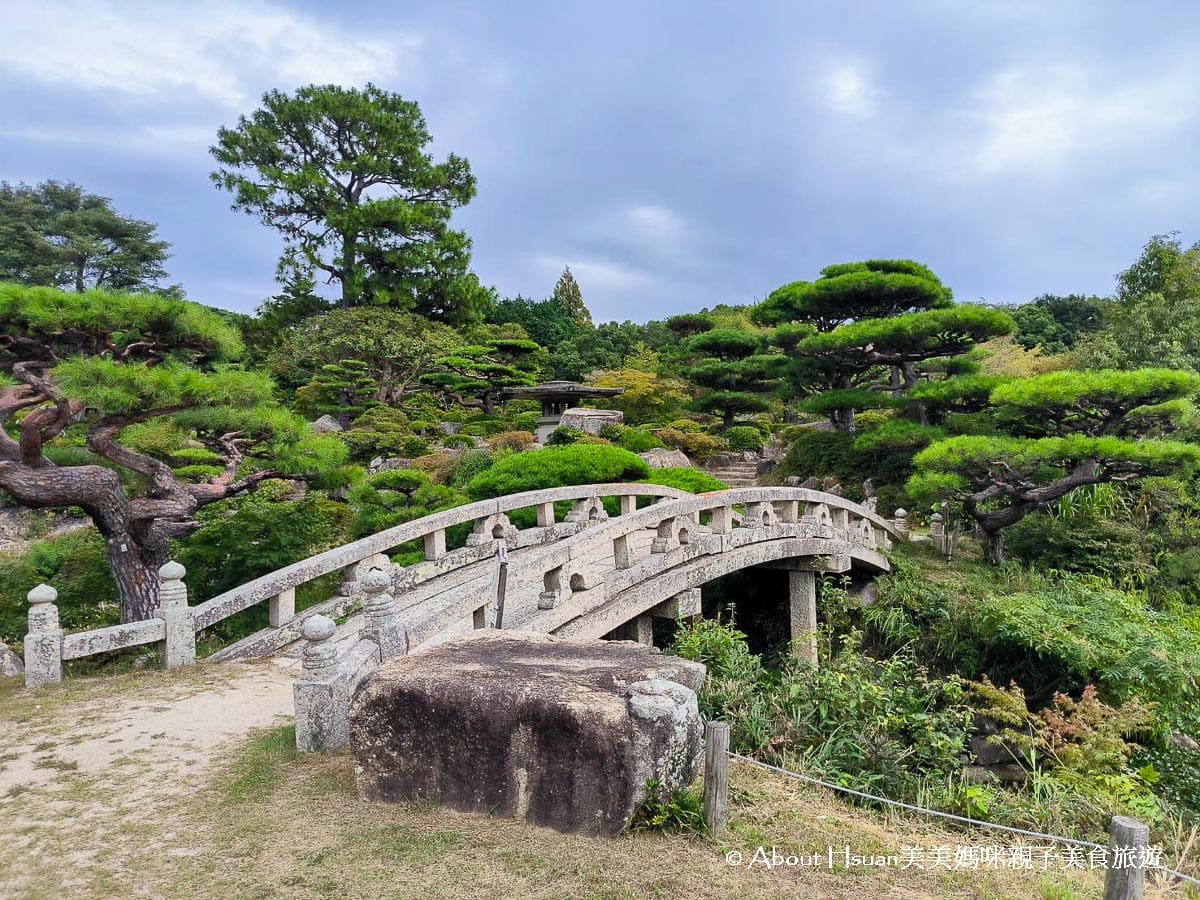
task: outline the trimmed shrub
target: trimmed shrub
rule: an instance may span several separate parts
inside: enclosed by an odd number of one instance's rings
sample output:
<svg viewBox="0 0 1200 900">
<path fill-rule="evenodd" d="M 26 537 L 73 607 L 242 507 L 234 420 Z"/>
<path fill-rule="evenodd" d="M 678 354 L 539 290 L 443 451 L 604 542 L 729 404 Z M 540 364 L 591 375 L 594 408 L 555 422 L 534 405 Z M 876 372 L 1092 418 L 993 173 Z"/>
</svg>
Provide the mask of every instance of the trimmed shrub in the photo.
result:
<svg viewBox="0 0 1200 900">
<path fill-rule="evenodd" d="M 403 440 L 399 448 L 400 456 L 404 458 L 413 458 L 427 455 L 432 452 L 430 445 L 424 440 L 414 435 Z"/>
<path fill-rule="evenodd" d="M 452 456 L 447 462 L 441 473 L 441 480 L 448 485 L 461 489 L 476 476 L 490 468 L 494 464 L 493 456 L 485 450 L 479 449 L 472 449 Z"/>
<path fill-rule="evenodd" d="M 441 444 L 448 449 L 472 449 L 476 446 L 473 437 L 464 431 L 453 435 L 449 435 L 442 439 Z"/>
<path fill-rule="evenodd" d="M 645 483 L 667 486 L 694 493 L 704 493 L 726 489 L 727 485 L 711 475 L 700 470 L 684 467 L 652 469 L 650 476 L 641 480 Z"/>
<path fill-rule="evenodd" d="M 551 447 L 571 445 L 580 442 L 585 436 L 584 431 L 567 426 L 558 426 L 551 432 L 546 441 L 546 445 Z"/>
<path fill-rule="evenodd" d="M 650 431 L 638 428 L 626 428 L 617 441 L 618 445 L 632 452 L 639 453 L 664 446 L 663 441 Z"/>
<path fill-rule="evenodd" d="M 739 451 L 758 452 L 764 447 L 765 441 L 761 432 L 757 427 L 745 425 L 731 427 L 724 432 L 723 437 L 732 451 Z"/>
<path fill-rule="evenodd" d="M 724 440 L 714 436 L 701 433 L 684 433 L 671 428 L 665 428 L 658 431 L 657 435 L 667 447 L 682 450 L 691 460 L 699 462 L 714 454 L 725 451 L 728 447 Z"/>
<path fill-rule="evenodd" d="M 414 469 L 398 469 L 381 472 L 365 478 L 348 493 L 348 500 L 357 510 L 358 514 L 351 528 L 351 536 L 355 538 L 364 536 L 464 503 L 463 495 L 451 488 L 434 484 L 428 475 Z"/>
<path fill-rule="evenodd" d="M 489 439 L 487 444 L 493 451 L 504 449 L 520 452 L 531 448 L 536 441 L 536 435 L 530 431 L 518 430 L 503 432 Z"/>
<path fill-rule="evenodd" d="M 633 481 L 645 478 L 651 473 L 644 461 L 629 451 L 614 446 L 582 444 L 562 447 L 553 447 L 516 454 L 498 461 L 467 484 L 465 493 L 472 501 L 544 488 L 594 483 Z"/>
</svg>

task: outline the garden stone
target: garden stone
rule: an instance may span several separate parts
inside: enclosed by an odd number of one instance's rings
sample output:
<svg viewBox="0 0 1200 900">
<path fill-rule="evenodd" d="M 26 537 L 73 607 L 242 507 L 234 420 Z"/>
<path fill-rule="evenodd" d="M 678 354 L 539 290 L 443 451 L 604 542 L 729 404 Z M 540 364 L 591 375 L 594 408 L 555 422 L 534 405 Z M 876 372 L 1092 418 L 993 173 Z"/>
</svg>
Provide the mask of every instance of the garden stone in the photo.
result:
<svg viewBox="0 0 1200 900">
<path fill-rule="evenodd" d="M 373 801 L 438 803 L 462 810 L 504 815 L 561 831 L 595 835 L 616 835 L 629 823 L 653 780 L 660 800 L 692 781 L 700 758 L 702 730 L 695 693 L 704 677 L 704 667 L 631 642 L 575 641 L 534 633 L 482 631 L 474 635 L 384 663 L 363 682 L 353 698 L 350 713 L 350 742 L 360 796 Z"/>
<path fill-rule="evenodd" d="M 578 408 L 566 409 L 562 414 L 558 424 L 561 427 L 572 428 L 593 435 L 599 435 L 605 425 L 614 424 L 620 425 L 624 423 L 624 415 L 621 411 L 613 410 Z"/>
<path fill-rule="evenodd" d="M 311 424 L 312 431 L 318 434 L 338 433 L 345 430 L 340 423 L 330 415 L 323 415 Z"/>
<path fill-rule="evenodd" d="M 650 469 L 677 468 L 687 468 L 692 467 L 692 462 L 683 452 L 677 449 L 655 448 L 637 455 L 644 460 Z"/>
<path fill-rule="evenodd" d="M 0 641 L 0 676 L 19 676 L 24 674 L 24 664 L 21 658 L 2 641 Z"/>
</svg>

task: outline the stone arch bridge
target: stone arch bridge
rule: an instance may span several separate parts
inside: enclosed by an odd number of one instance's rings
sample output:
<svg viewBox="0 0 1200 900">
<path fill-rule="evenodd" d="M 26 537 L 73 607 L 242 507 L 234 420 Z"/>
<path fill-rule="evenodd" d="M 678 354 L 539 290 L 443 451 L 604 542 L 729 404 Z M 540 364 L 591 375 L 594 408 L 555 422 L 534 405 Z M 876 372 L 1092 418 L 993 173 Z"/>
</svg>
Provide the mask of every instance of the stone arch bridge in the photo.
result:
<svg viewBox="0 0 1200 900">
<path fill-rule="evenodd" d="M 362 630 L 370 634 L 387 625 L 394 652 L 407 653 L 477 628 L 518 629 L 578 638 L 601 638 L 622 629 L 646 642 L 651 617 L 681 618 L 699 614 L 699 588 L 716 577 L 757 566 L 789 569 L 794 638 L 815 628 L 815 573 L 854 571 L 867 578 L 890 569 L 886 552 L 901 531 L 868 508 L 835 495 L 798 488 L 739 488 L 699 495 L 650 484 L 606 484 L 533 491 L 462 506 L 391 528 L 265 576 L 193 608 L 197 630 L 265 599 L 271 606 L 271 627 L 219 651 L 212 659 L 231 659 L 297 652 L 304 619 L 316 613 L 338 616 L 365 600 L 364 616 L 351 619 L 340 636 L 343 643 Z M 337 596 L 294 617 L 294 591 L 299 585 L 340 570 L 345 574 Z M 386 552 L 419 540 L 425 560 L 401 567 L 390 562 Z M 367 574 L 376 568 L 388 576 L 376 582 L 388 598 L 386 611 L 373 610 Z M 469 528 L 463 547 L 447 549 L 455 532 Z"/>
<path fill-rule="evenodd" d="M 396 526 L 281 569 L 193 606 L 188 604 L 183 568 L 174 562 L 163 567 L 162 604 L 154 619 L 68 635 L 59 628 L 54 589 L 43 584 L 30 593 L 30 632 L 26 638 L 26 683 L 33 685 L 59 680 L 64 661 L 137 645 L 157 644 L 168 668 L 195 661 L 196 633 L 259 603 L 269 605 L 269 627 L 211 655 L 213 661 L 272 656 L 302 657 L 302 668 L 296 689 L 298 743 L 307 750 L 344 743 L 347 700 L 357 682 L 379 662 L 484 628 L 518 629 L 575 638 L 630 637 L 649 644 L 653 617 L 688 618 L 700 614 L 700 586 L 724 574 L 756 567 L 784 568 L 789 571 L 790 628 L 798 653 L 815 663 L 816 574 L 853 572 L 862 579 L 890 570 L 886 550 L 906 532 L 903 520 L 885 521 L 870 508 L 828 493 L 789 487 L 735 488 L 696 496 L 665 486 L 620 483 L 576 486 L 527 492 L 465 505 Z M 342 582 L 332 597 L 296 615 L 295 594 L 299 586 L 338 573 Z M 420 560 L 403 566 L 392 563 L 388 551 L 418 545 Z"/>
</svg>

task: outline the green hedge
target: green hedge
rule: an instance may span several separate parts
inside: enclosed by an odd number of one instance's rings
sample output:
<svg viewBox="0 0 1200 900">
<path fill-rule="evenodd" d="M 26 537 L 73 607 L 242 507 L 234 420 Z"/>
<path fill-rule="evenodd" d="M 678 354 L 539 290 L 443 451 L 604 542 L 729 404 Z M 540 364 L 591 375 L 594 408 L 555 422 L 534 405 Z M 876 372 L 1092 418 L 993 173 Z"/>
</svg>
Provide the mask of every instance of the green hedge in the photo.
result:
<svg viewBox="0 0 1200 900">
<path fill-rule="evenodd" d="M 646 478 L 651 473 L 646 464 L 635 454 L 621 448 L 597 444 L 578 444 L 519 453 L 497 461 L 490 468 L 473 478 L 466 486 L 465 491 L 469 499 L 478 500 L 508 495 L 524 491 L 580 484 L 632 481 Z"/>
<path fill-rule="evenodd" d="M 664 468 L 651 470 L 650 476 L 641 480 L 645 483 L 667 486 L 694 493 L 704 493 L 726 489 L 727 485 L 709 474 L 693 468 L 679 467 L 677 468 Z"/>
</svg>

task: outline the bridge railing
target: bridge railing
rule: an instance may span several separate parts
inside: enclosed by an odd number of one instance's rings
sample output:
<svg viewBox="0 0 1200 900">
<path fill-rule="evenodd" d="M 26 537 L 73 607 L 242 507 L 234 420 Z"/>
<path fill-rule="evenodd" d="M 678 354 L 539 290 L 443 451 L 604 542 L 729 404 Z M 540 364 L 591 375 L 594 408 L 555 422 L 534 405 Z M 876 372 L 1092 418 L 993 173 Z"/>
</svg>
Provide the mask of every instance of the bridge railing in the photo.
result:
<svg viewBox="0 0 1200 900">
<path fill-rule="evenodd" d="M 602 500 L 618 498 L 622 515 L 635 511 L 638 497 L 660 500 L 692 495 L 674 488 L 645 482 L 571 486 L 525 492 L 467 504 L 393 527 L 276 570 L 194 606 L 187 606 L 183 567 L 172 561 L 161 568 L 165 600 L 153 619 L 66 634 L 60 626 L 54 589 L 42 584 L 29 593 L 29 632 L 26 636 L 27 684 L 37 684 L 60 680 L 62 662 L 140 645 L 157 644 L 167 666 L 180 665 L 195 659 L 195 633 L 260 603 L 268 601 L 270 633 L 258 641 L 269 650 L 300 639 L 303 618 L 295 612 L 295 591 L 300 586 L 341 570 L 352 580 L 357 566 L 393 549 L 415 541 L 423 542 L 425 562 L 405 569 L 410 586 L 496 554 L 497 537 L 520 547 L 562 539 L 596 518 L 606 517 Z M 447 549 L 447 530 L 469 524 L 473 527 L 465 548 Z M 536 510 L 536 527 L 516 529 L 509 514 L 526 509 Z M 338 612 L 354 598 L 353 580 L 342 605 L 328 602 L 315 611 Z M 555 505 L 566 501 L 573 505 L 564 522 L 556 522 Z M 213 658 L 237 656 L 226 647 Z"/>
<path fill-rule="evenodd" d="M 877 559 L 882 566 L 893 539 L 903 539 L 902 529 L 864 506 L 831 494 L 797 488 L 735 488 L 703 495 L 686 495 L 605 521 L 603 528 L 584 528 L 533 553 L 514 558 L 506 575 L 510 588 L 505 603 L 505 627 L 552 630 L 573 615 L 567 604 L 573 594 L 588 593 L 590 603 L 603 603 L 608 595 L 633 585 L 641 577 L 660 568 L 665 555 L 703 556 L 749 544 L 784 538 L 813 538 L 812 553 L 850 552 Z M 433 601 L 402 603 L 401 619 L 413 649 L 436 638 L 454 623 L 472 617 L 486 622 L 487 608 L 495 606 L 497 585 L 480 583 L 475 589 L 441 594 Z M 651 529 L 655 531 L 647 552 L 644 539 L 638 545 L 633 536 Z M 602 571 L 595 561 L 611 559 L 612 571 Z"/>
</svg>

